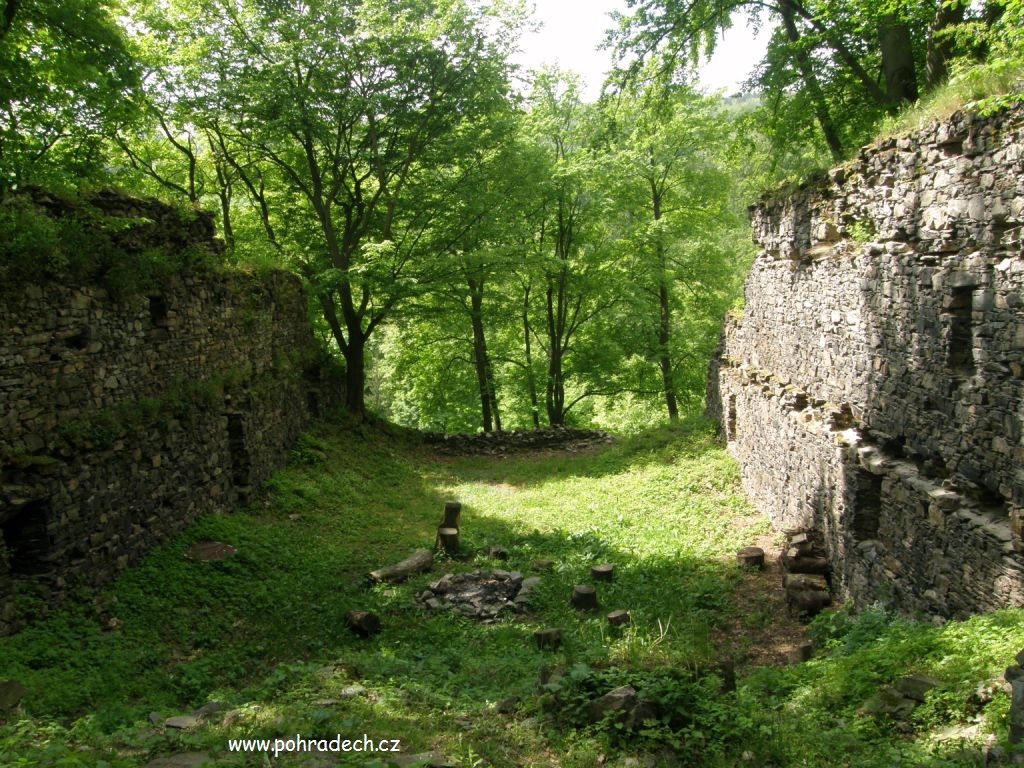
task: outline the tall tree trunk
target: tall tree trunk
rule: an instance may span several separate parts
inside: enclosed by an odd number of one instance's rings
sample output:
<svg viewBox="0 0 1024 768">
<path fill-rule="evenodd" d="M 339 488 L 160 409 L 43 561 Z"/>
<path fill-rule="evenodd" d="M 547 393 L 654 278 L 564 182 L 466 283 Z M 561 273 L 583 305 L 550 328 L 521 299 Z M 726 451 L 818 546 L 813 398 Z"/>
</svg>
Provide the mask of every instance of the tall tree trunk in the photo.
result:
<svg viewBox="0 0 1024 768">
<path fill-rule="evenodd" d="M 523 327 L 526 371 L 528 392 L 534 429 L 540 429 L 538 393 L 534 374 L 531 347 L 531 332 L 529 320 L 529 300 L 531 289 L 531 285 L 525 285 L 522 309 L 522 321 Z"/>
<path fill-rule="evenodd" d="M 346 407 L 349 412 L 360 416 L 366 414 L 365 397 L 365 338 L 362 332 L 352 333 L 350 329 L 346 347 L 343 352 L 346 364 Z"/>
<path fill-rule="evenodd" d="M 668 287 L 663 276 L 662 278 L 659 293 L 660 316 L 659 321 L 659 360 L 662 376 L 665 399 L 670 421 L 674 422 L 678 421 L 679 415 L 677 402 L 672 375 L 672 366 L 669 348 L 670 334 L 670 322 L 671 318 Z"/>
<path fill-rule="evenodd" d="M 494 423 L 492 415 L 492 398 L 488 373 L 489 361 L 486 346 L 482 316 L 483 279 L 478 280 L 472 277 L 467 277 L 467 284 L 469 289 L 471 308 L 471 323 L 473 335 L 473 356 L 478 386 L 478 392 L 480 401 L 482 425 L 485 432 L 491 433 L 494 429 Z"/>
<path fill-rule="evenodd" d="M 836 126 L 832 118 L 819 82 L 814 72 L 813 65 L 807 52 L 802 45 L 800 33 L 796 23 L 796 9 L 792 0 L 781 0 L 780 10 L 786 34 L 794 52 L 794 59 L 811 100 L 815 115 L 834 160 L 840 160 L 843 155 L 843 149 Z"/>
<path fill-rule="evenodd" d="M 672 367 L 670 351 L 671 311 L 666 258 L 660 232 L 656 227 L 655 255 L 658 271 L 659 293 L 658 355 L 667 410 L 671 422 L 678 422 L 678 408 L 672 375 Z M 650 179 L 652 210 L 652 217 L 655 222 L 659 222 L 662 216 L 661 198 L 662 192 L 657 183 L 657 177 L 652 175 Z M 651 147 L 650 154 L 652 167 L 654 160 L 654 151 Z"/>
<path fill-rule="evenodd" d="M 549 284 L 546 295 L 548 345 L 548 371 L 546 387 L 546 406 L 549 425 L 554 426 L 563 426 L 565 397 L 564 391 L 563 346 L 564 325 L 563 320 L 565 309 L 565 267 L 560 272 L 556 285 Z"/>
<path fill-rule="evenodd" d="M 945 82 L 948 77 L 948 64 L 954 53 L 954 40 L 948 33 L 952 27 L 963 22 L 965 15 L 966 5 L 959 2 L 951 6 L 944 3 L 939 4 L 930 27 L 926 55 L 926 86 L 930 90 Z"/>
<path fill-rule="evenodd" d="M 879 40 L 887 98 L 891 109 L 895 109 L 906 103 L 912 103 L 918 100 L 918 88 L 911 36 L 909 26 L 894 16 L 882 16 L 879 28 Z"/>
</svg>

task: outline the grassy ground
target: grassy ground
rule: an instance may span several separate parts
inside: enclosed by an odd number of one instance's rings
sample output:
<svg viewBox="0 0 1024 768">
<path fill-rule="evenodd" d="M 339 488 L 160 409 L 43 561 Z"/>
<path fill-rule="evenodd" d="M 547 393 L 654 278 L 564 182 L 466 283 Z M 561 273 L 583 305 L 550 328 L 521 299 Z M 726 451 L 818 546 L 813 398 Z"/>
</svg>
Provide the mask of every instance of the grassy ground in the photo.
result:
<svg viewBox="0 0 1024 768">
<path fill-rule="evenodd" d="M 738 495 L 736 470 L 705 423 L 690 421 L 677 430 L 661 430 L 599 450 L 506 457 L 440 458 L 407 439 L 372 428 L 323 427 L 300 442 L 289 468 L 277 474 L 249 509 L 200 521 L 123 576 L 108 593 L 85 596 L 15 637 L 0 639 L 0 679 L 16 678 L 29 690 L 21 709 L 0 722 L 0 766 L 143 766 L 157 757 L 190 751 L 208 752 L 220 766 L 302 765 L 309 757 L 228 754 L 228 738 L 361 736 L 400 739 L 405 753 L 439 750 L 464 766 L 594 766 L 639 753 L 680 765 L 975 765 L 986 733 L 1005 732 L 1006 694 L 976 689 L 994 679 L 1024 643 L 1024 619 L 1015 611 L 937 627 L 904 622 L 877 610 L 855 619 L 839 611 L 813 627 L 823 652 L 809 663 L 772 669 L 751 666 L 778 620 L 766 583 L 738 571 L 734 551 L 769 532 Z M 414 599 L 440 572 L 494 566 L 483 559 L 436 563 L 434 571 L 401 585 L 366 588 L 363 574 L 431 543 L 445 498 L 463 501 L 462 545 L 477 553 L 499 544 L 511 553 L 505 568 L 530 574 L 531 562 L 544 556 L 557 562 L 536 592 L 531 615 L 488 625 L 420 609 Z M 942 682 L 908 721 L 897 725 L 859 712 L 871 695 L 908 672 L 929 672 Z M 641 729 L 626 731 L 612 721 L 590 725 L 585 715 L 588 700 L 626 682 L 653 704 L 652 717 Z M 603 609 L 631 609 L 632 628 L 612 630 L 599 615 L 580 615 L 568 606 L 568 594 L 597 561 L 617 564 L 616 580 L 599 591 Z M 194 563 L 182 557 L 189 544 L 202 538 L 229 542 L 239 555 L 219 563 Z M 379 612 L 385 629 L 372 640 L 358 639 L 343 626 L 346 611 L 359 608 Z M 190 712 L 213 700 L 225 708 L 198 728 L 177 732 L 150 721 Z M 564 628 L 563 649 L 540 652 L 531 645 L 532 631 L 545 625 Z M 368 765 L 366 755 L 324 764 Z M 28 594 L 20 601 L 27 612 L 35 608 Z"/>
</svg>

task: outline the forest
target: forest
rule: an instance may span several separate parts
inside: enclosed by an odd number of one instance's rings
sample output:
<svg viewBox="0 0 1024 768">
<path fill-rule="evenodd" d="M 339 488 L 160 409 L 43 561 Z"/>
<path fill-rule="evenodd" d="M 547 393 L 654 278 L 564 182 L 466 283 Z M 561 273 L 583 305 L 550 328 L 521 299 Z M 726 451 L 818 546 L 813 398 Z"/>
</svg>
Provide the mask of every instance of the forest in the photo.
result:
<svg viewBox="0 0 1024 768">
<path fill-rule="evenodd" d="M 5 0 L 0 38 L 0 278 L 12 285 L 33 275 L 100 270 L 66 232 L 55 231 L 18 200 L 27 188 L 42 188 L 73 196 L 107 186 L 214 213 L 226 248 L 221 269 L 287 269 L 300 275 L 310 291 L 316 325 L 326 347 L 345 361 L 348 410 L 375 413 L 410 427 L 453 433 L 592 423 L 626 431 L 696 409 L 703 396 L 705 366 L 724 314 L 735 305 L 752 250 L 744 210 L 763 190 L 805 179 L 900 123 L 978 100 L 995 106 L 1020 81 L 1022 4 L 1018 0 L 877 2 L 702 0 L 629 0 L 628 12 L 609 18 L 606 44 L 618 63 L 595 101 L 583 101 L 578 75 L 551 68 L 522 73 L 509 61 L 530 18 L 525 3 L 466 0 L 362 0 L 358 2 Z M 705 95 L 692 75 L 740 13 L 773 31 L 766 57 L 750 76 L 746 96 Z"/>
</svg>

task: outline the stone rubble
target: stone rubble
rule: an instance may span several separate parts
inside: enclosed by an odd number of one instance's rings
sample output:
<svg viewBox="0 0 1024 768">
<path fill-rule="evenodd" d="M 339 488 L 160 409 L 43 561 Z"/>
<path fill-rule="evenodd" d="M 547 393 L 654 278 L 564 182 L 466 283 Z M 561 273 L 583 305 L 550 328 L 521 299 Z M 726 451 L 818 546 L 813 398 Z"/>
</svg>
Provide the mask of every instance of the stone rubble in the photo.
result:
<svg viewBox="0 0 1024 768">
<path fill-rule="evenodd" d="M 499 570 L 489 571 L 478 570 L 468 573 L 446 574 L 430 586 L 416 599 L 431 611 L 448 610 L 490 624 L 505 615 L 527 612 L 530 592 L 541 582 L 539 577 L 523 577 L 522 573 Z"/>
</svg>

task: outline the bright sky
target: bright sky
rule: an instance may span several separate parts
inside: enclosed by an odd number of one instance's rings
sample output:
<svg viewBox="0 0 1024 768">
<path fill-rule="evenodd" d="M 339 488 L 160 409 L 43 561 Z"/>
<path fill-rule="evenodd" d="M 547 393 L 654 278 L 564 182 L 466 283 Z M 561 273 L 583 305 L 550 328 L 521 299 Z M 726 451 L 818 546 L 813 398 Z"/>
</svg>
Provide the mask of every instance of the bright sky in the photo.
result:
<svg viewBox="0 0 1024 768">
<path fill-rule="evenodd" d="M 605 74 L 611 67 L 611 50 L 597 50 L 611 24 L 607 14 L 613 10 L 627 12 L 625 0 L 533 0 L 536 9 L 534 18 L 544 24 L 538 32 L 525 35 L 521 42 L 522 52 L 513 60 L 525 68 L 535 68 L 546 62 L 581 73 L 587 86 L 584 95 L 589 100 L 596 98 Z M 739 19 L 720 43 L 712 60 L 701 67 L 700 85 L 709 91 L 723 89 L 727 95 L 736 92 L 755 66 L 763 57 L 768 35 L 766 29 L 756 38 L 743 19 Z"/>
</svg>

